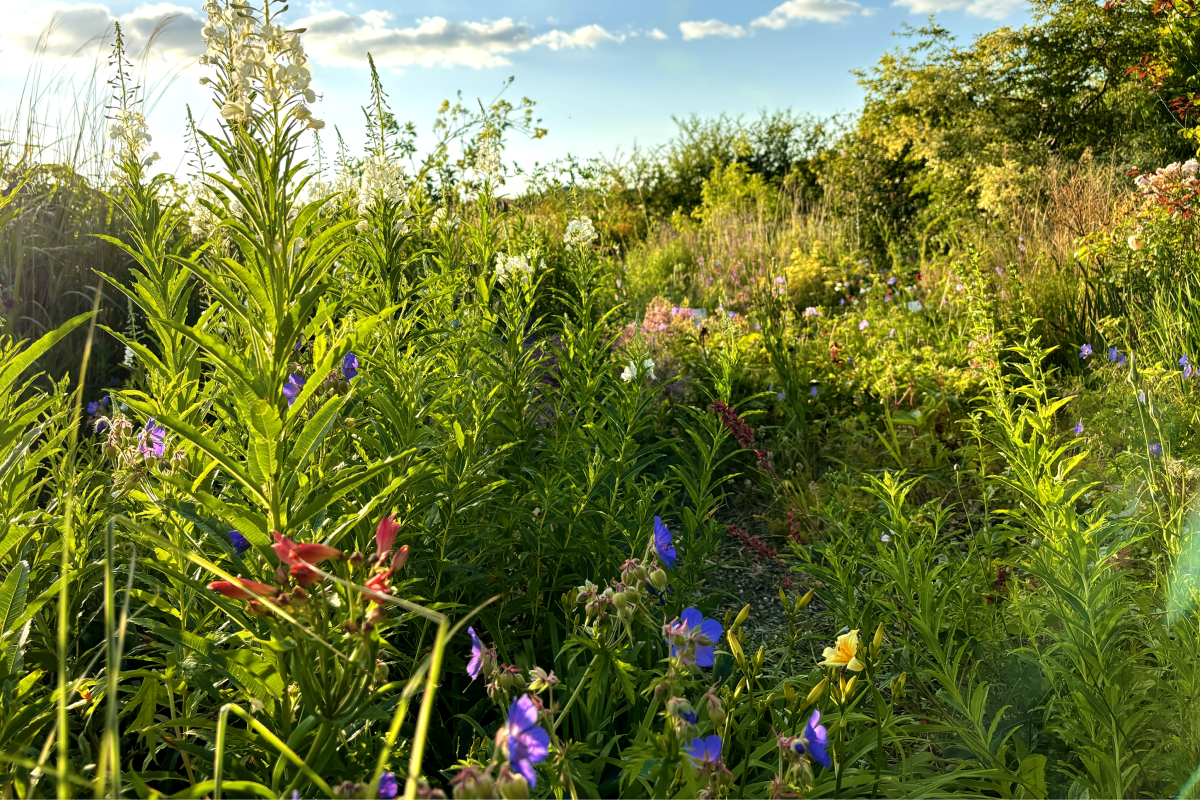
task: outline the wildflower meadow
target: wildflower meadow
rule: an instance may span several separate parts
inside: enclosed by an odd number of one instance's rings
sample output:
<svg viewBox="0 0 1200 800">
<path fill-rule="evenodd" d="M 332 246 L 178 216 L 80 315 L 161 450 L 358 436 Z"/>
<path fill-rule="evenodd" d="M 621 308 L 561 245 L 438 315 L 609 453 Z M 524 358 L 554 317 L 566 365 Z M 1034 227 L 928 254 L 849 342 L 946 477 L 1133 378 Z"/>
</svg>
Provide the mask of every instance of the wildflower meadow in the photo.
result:
<svg viewBox="0 0 1200 800">
<path fill-rule="evenodd" d="M 30 146 L 9 130 L 0 150 L 0 796 L 13 798 L 1200 797 L 1200 346 L 1200 195 L 1193 57 L 1200 21 L 1186 2 L 1040 2 L 1029 22 L 954 44 L 934 22 L 858 77 L 867 99 L 856 114 L 829 120 L 771 111 L 758 118 L 681 119 L 678 138 L 627 157 L 542 165 L 514 192 L 506 142 L 545 135 L 532 100 L 446 104 L 434 115 L 432 148 L 418 151 L 371 59 L 361 121 L 324 119 L 303 32 L 286 27 L 286 7 L 207 0 L 202 65 L 213 121 L 153 131 L 121 29 L 103 66 L 104 125 L 87 158 Z M 188 174 L 161 173 L 156 146 L 170 136 L 186 140 Z M 368 149 L 354 153 L 339 129 L 364 124 Z"/>
</svg>

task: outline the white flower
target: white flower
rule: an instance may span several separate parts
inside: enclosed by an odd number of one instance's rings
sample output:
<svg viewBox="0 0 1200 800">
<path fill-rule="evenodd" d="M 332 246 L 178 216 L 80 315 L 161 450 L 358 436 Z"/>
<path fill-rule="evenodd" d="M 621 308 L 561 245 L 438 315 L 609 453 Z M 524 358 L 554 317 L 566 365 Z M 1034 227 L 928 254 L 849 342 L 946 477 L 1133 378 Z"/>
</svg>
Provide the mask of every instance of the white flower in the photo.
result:
<svg viewBox="0 0 1200 800">
<path fill-rule="evenodd" d="M 817 317 L 821 316 L 821 312 L 819 308 L 809 306 L 805 309 L 803 313 L 803 317 Z"/>
<path fill-rule="evenodd" d="M 133 366 L 136 358 L 135 354 L 131 347 L 127 345 L 125 347 L 123 363 L 126 366 Z"/>
<path fill-rule="evenodd" d="M 569 221 L 563 241 L 567 247 L 577 247 L 581 248 L 591 243 L 597 236 L 590 219 L 585 216 Z"/>
<path fill-rule="evenodd" d="M 508 256 L 502 252 L 497 252 L 495 274 L 498 281 L 504 283 L 515 276 L 519 279 L 526 279 L 536 271 L 531 262 L 533 252 L 523 256 Z"/>
<path fill-rule="evenodd" d="M 1128 238 L 1128 245 L 1131 250 L 1140 251 L 1144 245 L 1144 241 L 1139 233 L 1135 233 Z"/>
<path fill-rule="evenodd" d="M 358 232 L 366 232 L 369 227 L 368 223 L 365 219 L 361 219 L 356 223 L 355 227 Z"/>
<path fill-rule="evenodd" d="M 906 305 L 909 311 L 914 313 L 921 311 L 923 307 L 922 303 L 918 300 L 908 301 Z"/>
<path fill-rule="evenodd" d="M 649 358 L 645 358 L 640 366 L 632 359 L 626 367 L 620 376 L 624 382 L 629 382 L 638 377 L 644 376 L 648 377 L 652 380 L 655 379 L 654 364 L 653 360 Z"/>
</svg>

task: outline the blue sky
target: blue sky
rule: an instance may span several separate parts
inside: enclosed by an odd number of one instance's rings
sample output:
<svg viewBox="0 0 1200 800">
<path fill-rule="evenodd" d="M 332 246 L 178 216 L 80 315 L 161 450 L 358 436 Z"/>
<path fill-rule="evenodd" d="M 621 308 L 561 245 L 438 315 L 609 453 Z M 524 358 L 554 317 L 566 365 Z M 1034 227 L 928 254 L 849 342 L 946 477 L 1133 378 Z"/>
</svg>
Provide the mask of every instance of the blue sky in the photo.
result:
<svg viewBox="0 0 1200 800">
<path fill-rule="evenodd" d="M 321 2 L 295 4 L 288 21 L 309 26 L 304 43 L 315 67 L 314 86 L 323 97 L 313 110 L 358 148 L 363 140 L 360 106 L 367 100 L 366 51 L 376 56 L 396 115 L 428 130 L 439 102 L 461 89 L 465 99 L 492 99 L 509 75 L 517 79 L 508 94 L 533 98 L 550 136 L 537 142 L 510 140 L 506 157 L 527 165 L 571 154 L 587 156 L 664 142 L 674 130 L 672 115 L 756 114 L 759 109 L 790 108 L 820 114 L 855 110 L 862 96 L 850 69 L 870 65 L 899 41 L 891 34 L 905 22 L 921 24 L 930 12 L 964 40 L 981 31 L 1025 22 L 1028 16 L 1021 0 L 751 0 L 735 4 L 696 0 L 583 2 L 444 0 Z M 104 31 L 118 18 L 134 43 L 144 41 L 157 21 L 170 14 L 177 16 L 151 57 L 151 84 L 174 66 L 179 74 L 151 111 L 150 122 L 166 168 L 173 170 L 181 158 L 184 103 L 211 119 L 214 114 L 198 81 L 203 68 L 189 65 L 200 52 L 201 2 L 188 0 L 152 4 L 128 2 L 42 3 L 8 0 L 6 25 L 0 35 L 0 109 L 11 108 L 32 61 L 38 35 L 52 18 L 56 24 L 44 65 L 70 74 L 90 72 Z"/>
</svg>

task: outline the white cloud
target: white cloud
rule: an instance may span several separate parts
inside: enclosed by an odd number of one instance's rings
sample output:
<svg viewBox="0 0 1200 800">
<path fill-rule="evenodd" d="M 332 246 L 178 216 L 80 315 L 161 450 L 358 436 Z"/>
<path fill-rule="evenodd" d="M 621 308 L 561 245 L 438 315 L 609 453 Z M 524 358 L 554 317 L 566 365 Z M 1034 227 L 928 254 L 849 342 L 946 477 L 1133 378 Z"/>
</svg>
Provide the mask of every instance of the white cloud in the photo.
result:
<svg viewBox="0 0 1200 800">
<path fill-rule="evenodd" d="M 664 40 L 668 39 L 668 35 L 659 29 L 655 28 L 647 32 L 646 36 L 652 39 L 659 40 Z"/>
<path fill-rule="evenodd" d="M 389 24 L 393 15 L 382 11 L 369 11 L 357 16 L 340 11 L 328 11 L 296 21 L 296 26 L 307 28 L 302 41 L 312 57 L 322 63 L 361 67 L 369 51 L 379 65 L 395 67 L 417 64 L 424 66 L 446 66 L 463 65 L 478 68 L 498 66 L 510 63 L 506 55 L 532 48 L 533 30 L 529 25 L 504 18 L 493 21 L 469 22 L 451 22 L 441 17 L 420 19 L 415 27 L 394 27 Z"/>
<path fill-rule="evenodd" d="M 858 3 L 851 0 L 787 0 L 767 14 L 752 21 L 750 26 L 777 30 L 781 30 L 791 25 L 810 20 L 822 22 L 838 22 L 848 16 L 864 14 L 863 7 Z M 915 0 L 920 3 L 929 0 Z"/>
<path fill-rule="evenodd" d="M 14 48 L 20 55 L 28 57 L 40 51 L 53 58 L 95 58 L 97 49 L 111 44 L 115 21 L 120 21 L 128 55 L 131 60 L 138 60 L 145 51 L 151 57 L 173 62 L 197 57 L 205 51 L 199 32 L 204 22 L 194 10 L 166 3 L 144 6 L 132 12 L 117 17 L 105 6 L 97 4 L 70 5 L 54 3 L 41 6 L 32 16 L 14 22 L 9 33 L 0 33 L 0 45 Z"/>
<path fill-rule="evenodd" d="M 747 34 L 746 29 L 739 25 L 730 25 L 714 18 L 704 21 L 687 21 L 680 23 L 679 28 L 685 41 L 704 38 L 710 36 L 719 36 L 731 38 L 739 38 Z"/>
<path fill-rule="evenodd" d="M 627 37 L 623 34 L 613 33 L 598 25 L 593 24 L 580 27 L 569 33 L 558 30 L 554 30 L 533 39 L 533 44 L 546 46 L 553 50 L 582 47 L 590 48 L 607 41 L 620 43 Z"/>
<path fill-rule="evenodd" d="M 1004 19 L 1016 10 L 1025 5 L 1025 0 L 895 0 L 893 5 L 907 8 L 914 13 L 923 14 L 937 13 L 952 10 L 963 10 L 972 15 L 995 20 Z"/>
</svg>

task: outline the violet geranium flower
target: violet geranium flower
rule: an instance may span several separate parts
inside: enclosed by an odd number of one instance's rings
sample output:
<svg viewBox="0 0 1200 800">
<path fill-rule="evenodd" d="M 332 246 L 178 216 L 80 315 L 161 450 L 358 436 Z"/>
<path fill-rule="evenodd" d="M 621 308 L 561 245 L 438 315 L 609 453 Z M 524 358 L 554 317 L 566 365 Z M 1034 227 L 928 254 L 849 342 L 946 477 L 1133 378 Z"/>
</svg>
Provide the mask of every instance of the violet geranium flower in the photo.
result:
<svg viewBox="0 0 1200 800">
<path fill-rule="evenodd" d="M 511 704 L 504 729 L 510 768 L 523 776 L 531 787 L 536 786 L 536 774 L 533 766 L 545 759 L 548 755 L 549 735 L 537 722 L 538 714 L 537 708 L 528 694 L 524 694 Z"/>
<path fill-rule="evenodd" d="M 291 407 L 302 391 L 306 381 L 304 377 L 298 373 L 291 373 L 284 385 L 282 391 L 283 396 L 287 399 L 289 408 Z"/>
<path fill-rule="evenodd" d="M 342 369 L 343 375 L 346 381 L 351 381 L 358 375 L 359 367 L 359 361 L 356 355 L 352 352 L 348 352 L 343 360 Z"/>
<path fill-rule="evenodd" d="M 679 657 L 686 662 L 692 662 L 701 667 L 711 667 L 714 663 L 714 647 L 723 634 L 723 627 L 717 620 L 704 618 L 702 613 L 694 607 L 688 607 L 682 613 L 679 619 L 667 624 L 664 631 L 666 640 L 670 648 L 671 658 Z"/>
<path fill-rule="evenodd" d="M 139 438 L 139 452 L 145 458 L 162 458 L 165 451 L 165 437 L 166 433 L 164 427 L 158 424 L 154 418 L 149 418 Z"/>
<path fill-rule="evenodd" d="M 659 517 L 655 516 L 654 521 L 654 543 L 657 554 L 667 567 L 675 567 L 677 555 L 673 543 L 673 536 Z"/>
<path fill-rule="evenodd" d="M 240 555 L 250 548 L 250 543 L 237 529 L 233 529 L 228 532 L 229 539 L 236 553 Z"/>
<path fill-rule="evenodd" d="M 696 737 L 684 749 L 688 756 L 692 758 L 700 768 L 717 765 L 721 760 L 722 742 L 720 735 L 714 734 L 704 738 Z"/>
<path fill-rule="evenodd" d="M 471 652 L 471 656 L 467 666 L 467 672 L 473 680 L 477 679 L 480 673 L 484 654 L 484 647 L 481 641 L 472 627 L 468 627 L 468 633 L 472 639 Z"/>
<path fill-rule="evenodd" d="M 377 797 L 383 800 L 392 800 L 399 795 L 398 781 L 394 773 L 390 772 L 385 772 L 380 776 L 377 788 Z"/>
<path fill-rule="evenodd" d="M 820 717 L 820 712 L 814 709 L 801 734 L 795 741 L 793 745 L 797 753 L 801 754 L 805 753 L 828 769 L 832 767 L 832 762 L 827 752 L 827 731 L 825 726 L 818 724 Z"/>
</svg>

